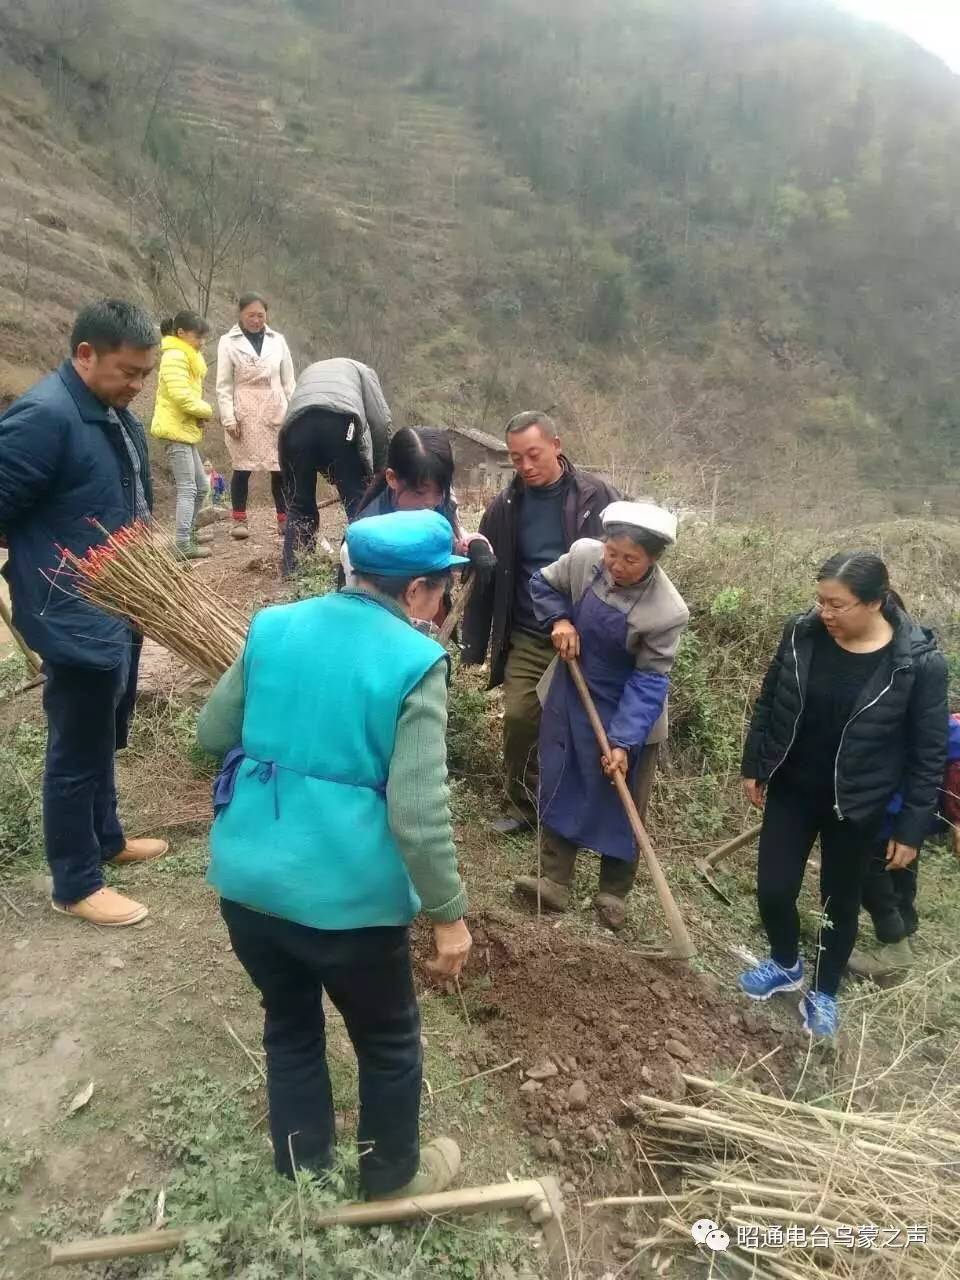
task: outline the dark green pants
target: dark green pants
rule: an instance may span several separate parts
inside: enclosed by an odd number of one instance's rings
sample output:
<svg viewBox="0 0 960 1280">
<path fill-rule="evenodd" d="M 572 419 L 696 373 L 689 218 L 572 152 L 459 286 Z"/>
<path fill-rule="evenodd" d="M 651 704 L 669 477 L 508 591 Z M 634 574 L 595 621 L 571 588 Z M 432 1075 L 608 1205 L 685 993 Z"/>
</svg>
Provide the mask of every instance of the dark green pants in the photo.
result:
<svg viewBox="0 0 960 1280">
<path fill-rule="evenodd" d="M 570 886 L 574 877 L 578 846 L 544 826 L 542 833 L 541 861 L 542 875 L 559 885 Z M 601 855 L 598 893 L 625 899 L 636 879 L 638 861 L 636 856 L 632 862 Z M 657 765 L 659 745 L 647 745 L 641 752 L 633 783 L 633 794 L 641 819 L 645 820 Z"/>
<path fill-rule="evenodd" d="M 550 637 L 516 630 L 511 636 L 503 684 L 504 719 L 503 724 L 503 740 L 506 795 L 515 813 L 532 824 L 536 823 L 539 770 L 538 765 L 538 744 L 541 710 L 536 687 L 556 653 Z"/>
</svg>

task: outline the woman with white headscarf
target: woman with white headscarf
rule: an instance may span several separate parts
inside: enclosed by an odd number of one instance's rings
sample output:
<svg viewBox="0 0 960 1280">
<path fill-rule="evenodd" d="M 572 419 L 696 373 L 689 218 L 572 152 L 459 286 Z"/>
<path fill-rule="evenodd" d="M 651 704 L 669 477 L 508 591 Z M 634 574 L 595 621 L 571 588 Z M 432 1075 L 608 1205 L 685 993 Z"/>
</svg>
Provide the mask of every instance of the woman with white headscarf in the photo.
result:
<svg viewBox="0 0 960 1280">
<path fill-rule="evenodd" d="M 578 849 L 587 848 L 601 855 L 599 891 L 594 901 L 603 922 L 614 931 L 626 923 L 626 899 L 636 876 L 637 852 L 631 829 L 611 779 L 618 770 L 629 778 L 641 817 L 645 812 L 654 777 L 659 743 L 667 737 L 666 704 L 670 670 L 689 615 L 687 606 L 657 561 L 676 540 L 677 524 L 674 514 L 653 504 L 617 501 L 602 512 L 603 540 L 585 539 L 575 542 L 568 553 L 533 576 L 530 587 L 538 619 L 552 628 L 552 638 L 558 657 L 545 674 L 540 691 L 544 708 L 539 741 L 542 838 L 541 876 L 520 877 L 515 887 L 527 897 L 539 897 L 545 907 L 563 911 L 568 905 Z M 611 757 L 600 760 L 595 736 L 565 662 L 577 658 L 610 741 Z"/>
</svg>

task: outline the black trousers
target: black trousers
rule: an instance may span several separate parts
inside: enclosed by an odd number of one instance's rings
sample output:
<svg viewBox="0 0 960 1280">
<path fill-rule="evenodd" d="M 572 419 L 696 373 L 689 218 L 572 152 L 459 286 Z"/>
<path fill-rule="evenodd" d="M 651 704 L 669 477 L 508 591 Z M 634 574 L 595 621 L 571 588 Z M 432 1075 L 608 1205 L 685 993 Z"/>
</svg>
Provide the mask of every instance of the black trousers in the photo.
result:
<svg viewBox="0 0 960 1280">
<path fill-rule="evenodd" d="M 419 1164 L 419 1117 L 422 1075 L 420 1021 L 411 968 L 408 932 L 403 926 L 323 932 L 251 910 L 229 900 L 221 900 L 221 908 L 235 953 L 261 993 L 265 1013 L 264 1030 L 271 1137 L 277 1171 L 291 1177 L 291 1148 L 296 1165 L 319 1173 L 331 1165 L 335 1141 L 334 1113 L 330 1080 L 325 1058 L 324 990 L 342 1015 L 358 1060 L 360 1105 L 358 1131 L 361 1182 L 368 1196 L 376 1197 L 401 1188 L 416 1174 Z"/>
<path fill-rule="evenodd" d="M 136 696 L 141 640 L 131 638 L 131 646 L 118 666 L 104 670 L 44 662 L 43 704 L 49 728 L 42 791 L 45 849 L 53 880 L 53 900 L 65 905 L 79 901 L 103 887 L 102 864 L 124 849 L 125 839 L 118 815 L 114 757 L 116 750 L 125 747 Z"/>
<path fill-rule="evenodd" d="M 842 975 L 856 940 L 862 889 L 868 863 L 875 850 L 883 816 L 868 826 L 836 818 L 830 793 L 809 794 L 776 777 L 767 790 L 758 856 L 758 902 L 761 918 L 769 940 L 773 959 L 787 968 L 795 964 L 799 956 L 800 926 L 797 904 L 807 860 L 818 835 L 821 849 L 821 901 L 831 925 L 821 930 L 820 949 L 813 968 L 813 989 L 835 996 Z"/>
<path fill-rule="evenodd" d="M 906 868 L 890 871 L 886 867 L 886 841 L 882 841 L 870 859 L 863 884 L 863 906 L 871 916 L 877 940 L 883 944 L 897 943 L 917 932 L 919 922 L 916 908 L 917 878 L 919 858 Z"/>
<path fill-rule="evenodd" d="M 231 503 L 233 512 L 240 514 L 246 512 L 248 503 L 249 487 L 251 472 L 234 470 L 232 474 L 230 483 Z M 282 515 L 286 513 L 287 507 L 281 471 L 272 471 L 270 474 L 271 490 L 277 515 Z"/>
<path fill-rule="evenodd" d="M 288 503 L 288 520 L 283 553 L 283 573 L 288 576 L 293 570 L 298 552 L 313 547 L 319 525 L 319 514 L 316 495 L 318 475 L 322 475 L 337 488 L 348 519 L 353 518 L 372 476 L 358 449 L 356 435 L 360 427 L 348 416 L 321 409 L 310 409 L 280 431 L 279 456 Z M 352 426 L 354 438 L 346 439 Z"/>
</svg>

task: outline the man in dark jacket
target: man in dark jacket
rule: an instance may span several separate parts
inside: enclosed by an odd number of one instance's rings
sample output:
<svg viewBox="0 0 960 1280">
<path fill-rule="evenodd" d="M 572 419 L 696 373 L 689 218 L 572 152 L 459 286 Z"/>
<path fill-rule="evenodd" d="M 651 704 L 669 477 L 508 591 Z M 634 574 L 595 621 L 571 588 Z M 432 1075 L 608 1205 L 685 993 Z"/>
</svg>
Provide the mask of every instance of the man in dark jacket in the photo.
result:
<svg viewBox="0 0 960 1280">
<path fill-rule="evenodd" d="M 601 511 L 621 495 L 599 477 L 577 470 L 563 454 L 556 426 L 546 414 L 534 411 L 517 414 L 507 425 L 506 438 L 517 477 L 493 500 L 482 519 L 479 530 L 491 543 L 498 562 L 493 579 L 478 581 L 466 613 L 464 625 L 464 662 L 482 664 L 490 648 L 490 687 L 504 685 L 504 751 L 507 794 L 512 812 L 491 825 L 502 834 L 511 834 L 535 826 L 538 779 L 537 748 L 541 710 L 536 688 L 554 655 L 550 634 L 535 617 L 529 585 L 533 574 L 559 559 L 577 539 L 602 537 Z"/>
<path fill-rule="evenodd" d="M 9 583 L 15 626 L 44 662 L 44 706 L 49 727 L 43 793 L 45 845 L 53 879 L 52 904 L 57 911 L 103 926 L 132 925 L 147 915 L 147 908 L 103 886 L 102 863 L 140 861 L 164 854 L 167 845 L 157 840 L 126 840 L 118 818 L 114 771 L 114 750 L 124 746 L 135 697 L 140 640 L 127 625 L 80 600 L 63 568 L 62 548 L 80 555 L 104 540 L 99 525 L 111 532 L 135 520 L 150 520 L 153 493 L 143 425 L 128 408 L 155 365 L 159 336 L 148 315 L 130 303 L 107 300 L 86 307 L 77 317 L 71 340 L 72 357 L 13 404 L 0 419 L 0 534 L 10 547 L 5 573 Z"/>
</svg>

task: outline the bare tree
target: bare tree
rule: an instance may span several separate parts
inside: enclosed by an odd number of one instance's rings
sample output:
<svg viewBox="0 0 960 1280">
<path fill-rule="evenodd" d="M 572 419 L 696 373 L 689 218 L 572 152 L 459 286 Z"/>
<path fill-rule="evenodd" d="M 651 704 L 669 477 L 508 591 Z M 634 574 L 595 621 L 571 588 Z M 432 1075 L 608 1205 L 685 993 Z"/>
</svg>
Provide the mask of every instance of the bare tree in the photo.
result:
<svg viewBox="0 0 960 1280">
<path fill-rule="evenodd" d="M 184 162 L 178 180 L 171 182 L 168 173 L 158 173 L 154 186 L 154 203 L 170 276 L 185 305 L 196 306 L 201 315 L 207 315 L 214 286 L 233 257 L 243 258 L 263 224 L 271 206 L 270 187 L 265 170 L 263 152 L 257 147 L 235 144 L 229 152 L 212 138 L 206 151 Z"/>
<path fill-rule="evenodd" d="M 46 27 L 53 45 L 56 63 L 56 101 L 58 110 L 62 111 L 65 105 L 66 93 L 65 67 L 68 49 L 89 34 L 106 12 L 104 0 L 43 0 L 38 16 L 42 25 Z"/>
</svg>

